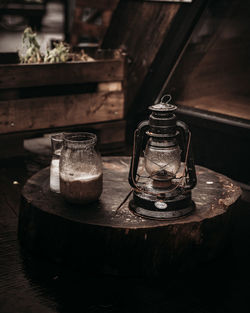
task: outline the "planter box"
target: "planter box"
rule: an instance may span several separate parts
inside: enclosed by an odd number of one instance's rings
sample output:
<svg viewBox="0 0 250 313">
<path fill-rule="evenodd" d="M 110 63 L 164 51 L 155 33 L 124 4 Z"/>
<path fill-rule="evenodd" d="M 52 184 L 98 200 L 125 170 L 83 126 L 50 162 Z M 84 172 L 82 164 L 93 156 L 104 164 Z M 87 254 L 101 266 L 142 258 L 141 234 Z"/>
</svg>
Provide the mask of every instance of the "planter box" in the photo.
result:
<svg viewBox="0 0 250 313">
<path fill-rule="evenodd" d="M 125 103 L 124 80 L 125 73 L 124 66 L 125 64 L 124 57 L 114 57 L 114 53 L 109 51 L 99 51 L 98 58 L 91 62 L 72 62 L 53 64 L 20 64 L 8 63 L 8 57 L 17 58 L 12 53 L 8 56 L 2 54 L 5 64 L 1 63 L 1 53 L 0 56 L 0 131 L 1 135 L 13 133 L 41 131 L 45 131 L 75 126 L 105 123 L 103 130 L 108 129 L 108 121 L 114 126 L 114 121 L 119 121 L 124 125 Z M 121 138 L 125 138 L 125 125 L 123 129 L 124 134 Z M 112 143 L 112 137 L 110 137 L 110 143 Z M 104 135 L 100 137 L 108 137 Z"/>
<path fill-rule="evenodd" d="M 124 58 L 110 58 L 108 59 L 101 59 L 91 62 L 71 62 L 56 64 L 0 64 L 0 132 L 5 133 L 69 126 L 81 124 L 102 122 L 123 119 L 124 117 L 124 92 L 123 88 L 124 74 Z"/>
</svg>

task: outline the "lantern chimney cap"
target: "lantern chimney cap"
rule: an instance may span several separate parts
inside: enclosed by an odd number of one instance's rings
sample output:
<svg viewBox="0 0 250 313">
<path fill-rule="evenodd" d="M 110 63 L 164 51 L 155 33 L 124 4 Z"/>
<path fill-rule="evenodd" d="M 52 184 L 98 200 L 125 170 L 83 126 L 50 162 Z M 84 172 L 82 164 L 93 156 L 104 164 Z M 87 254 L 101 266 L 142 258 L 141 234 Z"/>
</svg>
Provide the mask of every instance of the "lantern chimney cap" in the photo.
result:
<svg viewBox="0 0 250 313">
<path fill-rule="evenodd" d="M 149 107 L 150 110 L 158 112 L 167 112 L 169 113 L 175 111 L 177 108 L 178 107 L 174 105 L 170 103 L 169 103 L 172 99 L 171 95 L 167 94 L 162 97 L 160 103 L 157 103 Z"/>
</svg>

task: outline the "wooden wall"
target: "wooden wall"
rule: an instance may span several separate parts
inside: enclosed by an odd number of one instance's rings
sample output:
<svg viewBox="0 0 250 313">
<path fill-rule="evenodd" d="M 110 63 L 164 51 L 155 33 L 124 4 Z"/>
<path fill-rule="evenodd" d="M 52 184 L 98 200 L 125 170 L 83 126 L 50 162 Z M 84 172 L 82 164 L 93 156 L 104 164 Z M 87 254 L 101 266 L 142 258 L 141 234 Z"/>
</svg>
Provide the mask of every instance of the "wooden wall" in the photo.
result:
<svg viewBox="0 0 250 313">
<path fill-rule="evenodd" d="M 172 93 L 177 103 L 211 112 L 215 112 L 243 119 L 250 120 L 250 92 L 249 88 L 250 74 L 250 2 L 233 0 L 226 1 L 212 1 L 204 13 L 192 36 L 188 47 L 174 74 L 172 79 L 166 89 Z"/>
</svg>

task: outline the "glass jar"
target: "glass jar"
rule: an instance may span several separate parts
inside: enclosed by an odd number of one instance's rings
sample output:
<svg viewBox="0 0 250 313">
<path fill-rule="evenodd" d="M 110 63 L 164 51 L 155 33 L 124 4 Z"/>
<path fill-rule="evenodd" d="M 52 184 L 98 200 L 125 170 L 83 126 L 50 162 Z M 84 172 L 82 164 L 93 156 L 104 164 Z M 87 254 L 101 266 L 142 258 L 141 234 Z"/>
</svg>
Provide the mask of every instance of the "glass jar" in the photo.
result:
<svg viewBox="0 0 250 313">
<path fill-rule="evenodd" d="M 102 192 L 103 184 L 102 164 L 101 157 L 96 147 L 97 138 L 95 134 L 84 132 L 78 133 L 65 133 L 63 139 L 63 148 L 61 152 L 60 165 L 60 191 L 63 197 L 68 201 L 74 203 L 80 203 L 84 204 L 96 201 L 100 196 Z"/>
<path fill-rule="evenodd" d="M 59 134 L 52 135 L 51 138 L 51 142 L 52 156 L 50 168 L 50 190 L 57 193 L 60 193 L 60 189 L 59 172 L 59 164 L 61 152 L 63 144 L 63 134 L 61 133 L 57 133 Z"/>
</svg>

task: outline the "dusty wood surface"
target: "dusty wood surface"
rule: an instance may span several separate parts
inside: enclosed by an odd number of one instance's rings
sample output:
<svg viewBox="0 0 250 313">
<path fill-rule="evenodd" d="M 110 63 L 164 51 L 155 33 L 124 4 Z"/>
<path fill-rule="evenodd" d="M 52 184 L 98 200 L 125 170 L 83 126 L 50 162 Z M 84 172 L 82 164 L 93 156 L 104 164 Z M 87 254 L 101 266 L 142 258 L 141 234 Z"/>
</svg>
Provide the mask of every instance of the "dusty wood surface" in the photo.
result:
<svg viewBox="0 0 250 313">
<path fill-rule="evenodd" d="M 0 65 L 0 74 L 1 78 L 0 83 L 0 89 L 9 88 L 16 88 L 38 86 L 60 85 L 67 84 L 78 84 L 91 82 L 122 81 L 124 78 L 124 63 L 122 59 L 120 60 L 117 59 L 113 60 L 97 60 L 93 62 L 76 62 L 78 61 L 55 64 L 3 64 Z"/>
<path fill-rule="evenodd" d="M 224 251 L 215 261 L 204 264 L 188 274 L 179 276 L 177 272 L 173 271 L 171 277 L 161 280 L 154 280 L 136 279 L 129 277 L 118 277 L 91 275 L 80 275 L 79 271 L 71 271 L 69 267 L 61 267 L 51 262 L 47 262 L 45 258 L 41 256 L 37 258 L 33 255 L 28 255 L 21 250 L 17 238 L 17 226 L 21 189 L 27 178 L 41 168 L 36 159 L 25 157 L 27 158 L 9 159 L 0 163 L 0 301 L 0 313 L 25 313 L 29 312 L 46 313 L 75 313 L 82 312 L 91 313 L 95 312 L 106 313 L 138 313 L 167 312 L 180 312 L 205 313 L 224 312 L 247 312 L 249 307 L 248 295 L 249 291 L 249 281 L 246 275 L 250 260 L 249 256 L 250 238 L 250 207 L 249 203 L 241 202 L 233 217 L 233 226 L 229 239 L 232 245 L 228 251 Z M 140 267 L 143 262 L 135 259 L 135 267 Z"/>
<path fill-rule="evenodd" d="M 36 253 L 45 255 L 60 262 L 77 266 L 82 265 L 90 271 L 96 271 L 122 275 L 144 275 L 152 276 L 165 275 L 173 269 L 181 272 L 194 267 L 201 262 L 206 262 L 216 257 L 217 253 L 228 244 L 227 237 L 230 231 L 231 219 L 231 210 L 241 195 L 241 189 L 226 177 L 202 167 L 197 167 L 198 185 L 193 191 L 193 199 L 196 204 L 196 211 L 191 216 L 172 221 L 154 221 L 141 218 L 134 215 L 129 211 L 127 201 L 117 213 L 116 210 L 128 193 L 130 189 L 127 179 L 129 167 L 129 158 L 123 157 L 111 157 L 103 159 L 104 173 L 104 190 L 99 202 L 85 207 L 67 204 L 60 196 L 49 191 L 49 168 L 44 169 L 31 178 L 24 187 L 19 222 L 19 237 L 24 247 Z M 135 267 L 134 260 L 140 263 L 140 268 Z"/>
<path fill-rule="evenodd" d="M 221 114 L 225 116 L 234 117 L 250 121 L 250 116 L 249 101 L 248 97 L 244 96 L 245 95 L 239 96 L 232 96 L 228 94 L 221 95 L 223 94 L 214 95 L 212 94 L 208 96 L 199 96 L 195 98 L 182 101 L 178 101 L 179 104 L 184 105 L 188 107 L 202 110 L 206 112 L 213 112 Z"/>
<path fill-rule="evenodd" d="M 124 119 L 124 93 L 121 91 L 116 91 L 112 92 L 108 91 L 106 92 L 102 92 L 51 97 L 44 97 L 36 98 L 0 101 L 0 109 L 1 113 L 0 122 L 0 133 L 6 133 L 42 129 L 57 127 L 62 127 L 74 125 L 93 123 Z"/>
</svg>

